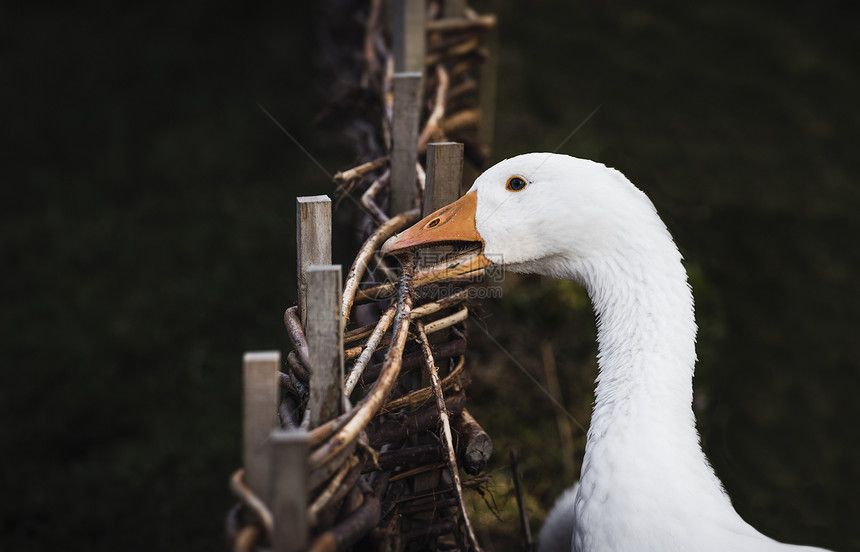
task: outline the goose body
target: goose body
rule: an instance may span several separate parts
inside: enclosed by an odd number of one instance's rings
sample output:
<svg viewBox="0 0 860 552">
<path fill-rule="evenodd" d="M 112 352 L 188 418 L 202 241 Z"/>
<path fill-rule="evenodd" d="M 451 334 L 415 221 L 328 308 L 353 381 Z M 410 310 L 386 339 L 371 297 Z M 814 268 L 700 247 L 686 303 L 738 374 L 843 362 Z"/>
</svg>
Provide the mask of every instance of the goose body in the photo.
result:
<svg viewBox="0 0 860 552">
<path fill-rule="evenodd" d="M 572 280 L 584 285 L 591 299 L 598 323 L 598 374 L 594 406 L 579 483 L 560 497 L 539 535 L 541 551 L 607 552 L 612 551 L 757 551 L 822 550 L 782 544 L 761 534 L 739 516 L 702 451 L 692 408 L 696 329 L 692 294 L 679 250 L 649 199 L 619 172 L 597 163 L 558 154 L 534 153 L 510 158 L 486 170 L 460 200 L 436 212 L 386 243 L 383 251 L 394 252 L 454 241 L 481 242 L 483 252 L 461 265 L 462 271 L 502 261 L 507 269 Z"/>
</svg>

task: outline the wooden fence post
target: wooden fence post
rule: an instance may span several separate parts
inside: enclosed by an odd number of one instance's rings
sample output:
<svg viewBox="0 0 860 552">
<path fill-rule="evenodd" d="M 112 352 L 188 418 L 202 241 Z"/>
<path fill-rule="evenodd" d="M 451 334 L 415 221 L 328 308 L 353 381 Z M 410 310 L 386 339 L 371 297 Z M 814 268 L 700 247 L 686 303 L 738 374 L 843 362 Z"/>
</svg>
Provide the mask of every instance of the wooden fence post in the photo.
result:
<svg viewBox="0 0 860 552">
<path fill-rule="evenodd" d="M 427 144 L 427 169 L 422 211 L 422 217 L 425 217 L 436 210 L 454 201 L 459 197 L 463 171 L 464 144 L 455 142 L 444 142 Z"/>
<path fill-rule="evenodd" d="M 306 274 L 308 267 L 314 264 L 331 264 L 331 200 L 327 195 L 297 197 L 297 270 L 298 292 L 297 302 L 299 309 L 299 314 L 303 327 L 306 323 L 306 299 L 307 289 Z"/>
<path fill-rule="evenodd" d="M 423 73 L 425 67 L 426 35 L 426 0 L 394 0 L 393 16 L 395 72 L 416 72 Z"/>
<path fill-rule="evenodd" d="M 274 521 L 273 552 L 300 552 L 307 548 L 309 537 L 309 528 L 307 510 L 308 506 L 309 448 L 309 435 L 305 429 L 289 430 L 275 429 L 270 435 L 272 469 L 269 502 Z"/>
<path fill-rule="evenodd" d="M 415 205 L 417 176 L 416 172 L 418 129 L 421 110 L 421 73 L 399 73 L 394 75 L 393 90 L 392 141 L 389 215 L 393 216 L 412 209 Z"/>
<path fill-rule="evenodd" d="M 343 357 L 343 326 L 340 316 L 342 285 L 341 276 L 342 270 L 340 265 L 311 265 L 307 270 L 307 322 L 305 326 L 305 334 L 307 339 L 311 364 L 310 373 L 309 423 L 311 430 L 343 412 L 343 382 L 344 378 Z"/>
<path fill-rule="evenodd" d="M 272 429 L 277 426 L 277 410 L 279 394 L 279 383 L 280 353 L 275 350 L 265 352 L 246 352 L 243 359 L 243 463 L 245 471 L 245 480 L 250 490 L 264 501 L 268 499 L 268 487 L 271 465 L 270 453 L 266 442 Z"/>
</svg>

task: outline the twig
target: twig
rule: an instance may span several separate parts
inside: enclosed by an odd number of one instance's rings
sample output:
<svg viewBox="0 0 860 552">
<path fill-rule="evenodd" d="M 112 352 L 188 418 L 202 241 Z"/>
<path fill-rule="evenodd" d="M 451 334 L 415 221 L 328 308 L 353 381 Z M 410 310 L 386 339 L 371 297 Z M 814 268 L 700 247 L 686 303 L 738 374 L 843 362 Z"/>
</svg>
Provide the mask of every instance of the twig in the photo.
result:
<svg viewBox="0 0 860 552">
<path fill-rule="evenodd" d="M 525 506 L 519 472 L 516 453 L 512 450 L 510 452 L 510 461 L 512 476 L 514 483 L 517 501 L 519 517 L 524 536 L 526 550 L 530 552 L 534 549 L 534 543 L 532 537 Z"/>
<path fill-rule="evenodd" d="M 468 29 L 475 29 L 486 30 L 492 28 L 496 25 L 496 19 L 495 15 L 483 15 L 478 16 L 473 19 L 459 18 L 445 18 L 428 21 L 426 25 L 428 31 L 436 31 L 440 32 L 457 31 Z"/>
<path fill-rule="evenodd" d="M 361 196 L 360 202 L 376 220 L 378 224 L 382 224 L 389 220 L 387 214 L 380 208 L 375 199 L 377 194 L 390 179 L 390 170 L 386 170 L 382 175 L 373 182 Z"/>
<path fill-rule="evenodd" d="M 247 507 L 254 513 L 255 517 L 259 520 L 267 534 L 271 537 L 273 529 L 273 518 L 271 512 L 262 500 L 250 490 L 245 483 L 244 478 L 244 469 L 240 468 L 234 473 L 230 479 L 229 487 L 236 497 Z"/>
<path fill-rule="evenodd" d="M 442 122 L 441 128 L 446 135 L 462 129 L 476 126 L 480 123 L 481 113 L 479 109 L 474 108 L 460 111 L 451 115 Z"/>
<path fill-rule="evenodd" d="M 335 182 L 342 184 L 354 179 L 385 165 L 389 160 L 388 155 L 362 164 L 350 169 L 336 173 L 333 178 L 334 178 Z"/>
<path fill-rule="evenodd" d="M 493 447 L 492 441 L 488 435 L 468 411 L 464 410 L 456 422 L 456 430 L 460 437 L 461 446 L 463 450 L 464 468 L 469 475 L 475 475 L 484 469 L 492 453 Z"/>
<path fill-rule="evenodd" d="M 298 306 L 293 306 L 286 309 L 284 316 L 284 321 L 288 336 L 299 358 L 299 361 L 307 368 L 311 367 L 312 365 L 309 359 L 309 349 L 298 313 Z"/>
<path fill-rule="evenodd" d="M 371 446 L 379 447 L 387 443 L 395 443 L 403 440 L 410 436 L 425 431 L 438 423 L 438 410 L 431 405 L 421 409 L 400 413 L 381 421 L 376 421 L 368 427 Z M 446 407 L 451 415 L 457 415 L 463 410 L 465 403 L 465 393 L 461 392 L 450 396 L 446 400 Z"/>
<path fill-rule="evenodd" d="M 432 346 L 434 357 L 438 360 L 464 355 L 466 348 L 466 343 L 464 339 L 458 337 L 443 343 L 436 344 Z M 404 355 L 401 367 L 401 375 L 424 365 L 423 356 L 419 350 L 415 352 Z M 365 369 L 360 381 L 365 386 L 373 382 L 378 376 L 383 363 L 375 363 Z"/>
<path fill-rule="evenodd" d="M 347 397 L 351 395 L 384 334 L 388 329 L 394 317 L 396 310 L 394 306 L 388 308 L 380 318 L 376 327 L 367 342 L 364 349 L 354 364 L 352 369 L 344 385 L 344 393 Z"/>
<path fill-rule="evenodd" d="M 429 116 L 422 132 L 419 138 L 417 147 L 419 151 L 425 150 L 427 145 L 433 134 L 439 131 L 441 121 L 445 113 L 446 97 L 449 85 L 449 80 L 447 72 L 442 65 L 436 65 L 436 73 L 438 81 L 434 106 L 433 110 Z"/>
<path fill-rule="evenodd" d="M 393 217 L 381 225 L 364 243 L 360 249 L 347 275 L 343 293 L 341 313 L 344 329 L 348 322 L 351 308 L 354 301 L 358 285 L 368 265 L 368 261 L 383 242 L 397 231 L 418 219 L 419 211 L 415 209 Z M 411 269 L 410 271 L 410 286 L 411 284 Z"/>
<path fill-rule="evenodd" d="M 469 291 L 462 288 L 461 290 L 446 296 L 436 301 L 432 301 L 419 306 L 412 309 L 412 320 L 438 312 L 443 309 L 464 301 L 469 298 Z M 375 324 L 370 324 L 343 333 L 343 341 L 345 345 L 358 341 L 372 334 L 380 323 Z"/>
<path fill-rule="evenodd" d="M 346 550 L 378 524 L 381 512 L 379 498 L 371 491 L 365 491 L 364 500 L 361 506 L 335 527 L 321 534 L 310 547 L 309 552 L 336 552 L 340 550 Z"/>
<path fill-rule="evenodd" d="M 465 320 L 468 318 L 468 308 L 464 306 L 458 311 L 448 316 L 427 323 L 427 333 L 434 333 Z M 347 360 L 354 358 L 365 352 L 368 349 L 361 346 L 346 349 L 344 352 L 344 358 Z M 388 337 L 380 340 L 379 345 L 384 346 L 391 340 Z"/>
<path fill-rule="evenodd" d="M 355 470 L 360 462 L 357 456 L 352 455 L 349 459 L 340 469 L 331 480 L 323 491 L 310 506 L 308 510 L 308 517 L 310 525 L 314 527 L 317 523 L 319 514 L 328 506 L 333 503 L 338 499 L 338 495 L 345 496 L 354 483 L 360 473 L 360 469 Z M 354 477 L 346 478 L 353 470 L 355 472 Z M 347 481 L 348 485 L 343 485 L 345 478 Z M 351 483 L 348 479 L 352 479 Z"/>
<path fill-rule="evenodd" d="M 386 410 L 393 411 L 411 405 L 420 405 L 430 400 L 433 396 L 433 390 L 427 387 L 415 390 L 402 397 L 392 400 L 385 404 Z M 462 355 L 457 364 L 447 377 L 442 380 L 442 388 L 446 390 L 451 388 L 460 383 L 460 376 L 463 370 L 465 359 Z"/>
<path fill-rule="evenodd" d="M 425 367 L 430 379 L 439 412 L 444 446 L 446 450 L 448 466 L 455 488 L 461 513 L 468 537 L 474 550 L 480 551 L 480 547 L 469 519 L 462 491 L 448 414 L 442 389 L 437 370 L 423 322 L 419 320 L 414 323 L 418 339 L 425 358 Z"/>
</svg>

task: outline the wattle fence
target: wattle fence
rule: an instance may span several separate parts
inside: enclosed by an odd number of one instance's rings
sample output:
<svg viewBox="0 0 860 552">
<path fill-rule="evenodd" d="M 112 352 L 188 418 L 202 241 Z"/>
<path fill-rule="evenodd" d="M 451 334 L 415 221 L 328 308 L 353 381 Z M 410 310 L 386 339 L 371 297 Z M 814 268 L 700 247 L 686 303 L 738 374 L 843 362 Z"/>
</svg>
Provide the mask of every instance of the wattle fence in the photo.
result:
<svg viewBox="0 0 860 552">
<path fill-rule="evenodd" d="M 238 502 L 226 517 L 230 545 L 236 550 L 314 551 L 355 550 L 480 550 L 463 495 L 487 482 L 482 472 L 492 451 L 492 441 L 467 409 L 466 330 L 470 294 L 480 283 L 475 275 L 437 285 L 426 285 L 448 254 L 444 249 L 394 259 L 383 257 L 378 250 L 387 238 L 461 195 L 465 157 L 473 173 L 485 166 L 491 144 L 496 64 L 491 48 L 495 35 L 495 16 L 477 14 L 458 1 L 370 0 L 361 14 L 364 24 L 363 43 L 355 47 L 361 66 L 355 89 L 369 107 L 352 114 L 359 165 L 334 175 L 339 201 L 355 201 L 360 207 L 358 225 L 363 243 L 344 279 L 341 266 L 331 264 L 332 202 L 328 196 L 297 197 L 298 304 L 285 310 L 284 323 L 294 350 L 284 357 L 277 351 L 246 352 L 243 365 L 243 466 L 229 480 Z"/>
</svg>

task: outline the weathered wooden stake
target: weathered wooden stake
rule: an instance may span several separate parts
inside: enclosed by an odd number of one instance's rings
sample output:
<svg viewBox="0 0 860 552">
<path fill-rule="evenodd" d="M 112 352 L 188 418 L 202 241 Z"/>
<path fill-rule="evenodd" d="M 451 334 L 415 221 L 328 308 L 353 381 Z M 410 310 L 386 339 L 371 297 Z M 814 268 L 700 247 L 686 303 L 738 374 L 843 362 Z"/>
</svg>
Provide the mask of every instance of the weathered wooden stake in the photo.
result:
<svg viewBox="0 0 860 552">
<path fill-rule="evenodd" d="M 425 217 L 434 211 L 456 200 L 460 194 L 460 187 L 462 180 L 464 147 L 462 143 L 452 142 L 427 144 L 427 172 L 422 209 L 422 217 Z"/>
<path fill-rule="evenodd" d="M 245 480 L 250 490 L 264 501 L 268 498 L 268 485 L 270 474 L 270 453 L 266 441 L 271 431 L 277 424 L 277 411 L 279 388 L 280 353 L 276 351 L 246 352 L 243 361 L 243 462 L 245 470 Z"/>
<path fill-rule="evenodd" d="M 273 552 L 298 552 L 306 549 L 309 537 L 309 530 L 307 512 L 308 505 L 309 449 L 309 435 L 304 429 L 292 430 L 275 429 L 270 435 L 272 471 L 270 481 L 270 506 L 274 521 Z"/>
<path fill-rule="evenodd" d="M 389 214 L 393 216 L 411 209 L 415 206 L 416 190 L 416 171 L 418 128 L 421 109 L 420 103 L 421 93 L 421 73 L 399 73 L 394 75 L 393 88 L 392 150 L 391 157 L 390 197 Z"/>
<path fill-rule="evenodd" d="M 308 267 L 314 264 L 331 264 L 331 200 L 327 195 L 297 197 L 297 271 L 299 315 L 304 327 L 306 323 L 306 297 L 307 289 L 306 274 Z"/>
<path fill-rule="evenodd" d="M 311 265 L 307 270 L 307 321 L 305 325 L 305 334 L 307 339 L 311 364 L 309 409 L 310 413 L 310 429 L 315 428 L 343 412 L 343 382 L 344 378 L 343 355 L 343 327 L 340 316 L 342 285 L 340 265 Z"/>
<path fill-rule="evenodd" d="M 425 23 L 426 15 L 426 0 L 395 0 L 393 14 L 395 72 L 418 72 L 423 74 L 425 65 L 426 37 Z"/>
</svg>

